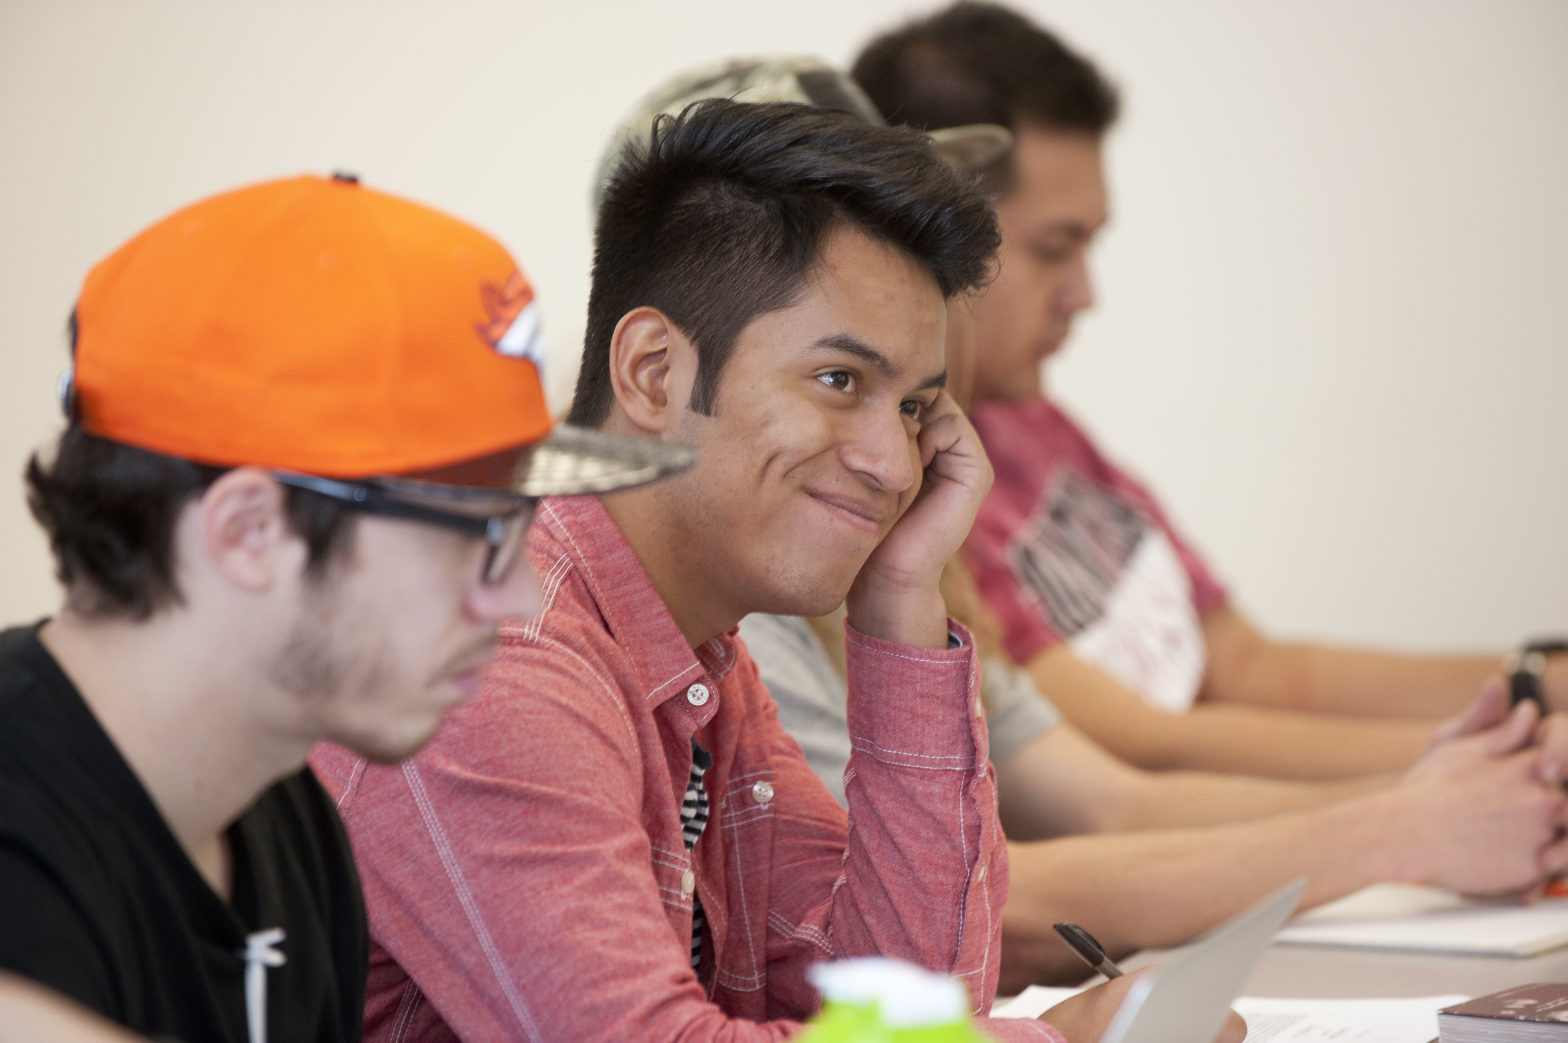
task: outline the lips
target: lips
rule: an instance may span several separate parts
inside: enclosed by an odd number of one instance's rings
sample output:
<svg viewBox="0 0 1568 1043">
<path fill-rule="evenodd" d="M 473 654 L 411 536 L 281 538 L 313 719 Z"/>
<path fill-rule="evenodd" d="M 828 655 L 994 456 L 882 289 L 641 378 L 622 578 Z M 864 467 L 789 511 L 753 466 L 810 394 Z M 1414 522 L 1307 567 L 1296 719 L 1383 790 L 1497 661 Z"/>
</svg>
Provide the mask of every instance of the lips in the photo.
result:
<svg viewBox="0 0 1568 1043">
<path fill-rule="evenodd" d="M 497 651 L 498 645 L 492 636 L 456 658 L 451 666 L 443 672 L 447 679 L 457 687 L 465 701 L 477 693 L 484 668 L 492 661 Z"/>
<path fill-rule="evenodd" d="M 822 492 L 808 492 L 810 496 L 844 521 L 867 532 L 880 534 L 892 518 L 892 510 L 880 503 L 845 494 Z"/>
</svg>

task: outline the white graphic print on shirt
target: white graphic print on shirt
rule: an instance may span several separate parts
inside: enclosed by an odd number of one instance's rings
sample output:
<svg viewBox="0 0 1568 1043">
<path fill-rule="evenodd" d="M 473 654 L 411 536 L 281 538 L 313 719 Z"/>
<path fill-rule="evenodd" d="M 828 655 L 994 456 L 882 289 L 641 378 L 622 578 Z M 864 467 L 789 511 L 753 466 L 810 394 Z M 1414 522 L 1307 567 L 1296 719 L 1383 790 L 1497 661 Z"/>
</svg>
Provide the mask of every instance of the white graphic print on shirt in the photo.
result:
<svg viewBox="0 0 1568 1043">
<path fill-rule="evenodd" d="M 1143 696 L 1152 705 L 1178 712 L 1193 703 L 1206 665 L 1203 637 L 1194 605 L 1192 584 L 1171 541 L 1155 523 L 1111 492 L 1066 471 L 1042 500 L 1031 523 L 1020 531 L 1009 550 L 1009 560 L 1021 590 L 1038 605 L 1050 626 L 1070 642 L 1073 650 Z"/>
</svg>

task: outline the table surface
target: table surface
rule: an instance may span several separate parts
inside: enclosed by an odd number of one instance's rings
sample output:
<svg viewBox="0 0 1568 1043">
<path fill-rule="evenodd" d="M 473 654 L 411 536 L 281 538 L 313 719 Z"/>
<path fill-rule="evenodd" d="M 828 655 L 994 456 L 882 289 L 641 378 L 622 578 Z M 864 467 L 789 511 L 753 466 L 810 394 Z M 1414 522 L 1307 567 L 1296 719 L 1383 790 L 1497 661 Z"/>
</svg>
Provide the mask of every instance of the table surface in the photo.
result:
<svg viewBox="0 0 1568 1043">
<path fill-rule="evenodd" d="M 1459 994 L 1478 996 L 1518 985 L 1540 982 L 1568 982 L 1568 947 L 1530 958 L 1452 955 L 1272 944 L 1241 992 L 1245 996 L 1292 998 L 1391 998 Z M 1160 961 L 1160 951 L 1138 953 L 1121 964 L 1129 969 Z"/>
</svg>

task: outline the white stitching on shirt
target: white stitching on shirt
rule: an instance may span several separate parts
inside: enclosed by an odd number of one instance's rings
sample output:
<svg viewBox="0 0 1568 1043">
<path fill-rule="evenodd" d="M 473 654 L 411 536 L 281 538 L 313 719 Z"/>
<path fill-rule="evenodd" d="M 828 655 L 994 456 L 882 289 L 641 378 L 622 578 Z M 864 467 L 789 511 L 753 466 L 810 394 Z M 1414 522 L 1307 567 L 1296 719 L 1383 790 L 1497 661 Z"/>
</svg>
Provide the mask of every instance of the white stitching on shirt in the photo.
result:
<svg viewBox="0 0 1568 1043">
<path fill-rule="evenodd" d="M 548 572 L 544 580 L 540 607 L 537 613 L 522 627 L 520 636 L 530 643 L 537 643 L 546 615 L 553 605 L 554 599 L 572 566 L 572 557 L 564 552 Z"/>
<path fill-rule="evenodd" d="M 703 647 L 708 649 L 717 669 L 710 671 L 716 679 L 723 679 L 732 670 L 737 660 L 737 650 L 733 641 L 727 639 L 726 635 L 721 635 L 708 640 Z"/>
<path fill-rule="evenodd" d="M 583 574 L 592 599 L 596 606 L 604 601 L 600 596 L 603 588 L 593 570 L 591 557 L 584 552 L 560 516 L 555 512 L 553 504 L 546 500 L 541 505 L 541 509 L 550 516 L 560 536 L 572 547 L 579 571 Z M 639 675 L 644 671 L 630 643 L 617 643 L 617 647 L 626 657 Z"/>
<path fill-rule="evenodd" d="M 732 864 L 741 899 L 740 910 L 750 909 L 750 905 L 746 898 L 745 861 L 741 848 L 738 834 L 733 831 L 728 831 L 732 841 Z M 750 921 L 744 916 L 737 918 L 737 923 L 744 933 L 750 958 L 750 968 L 754 974 L 760 974 L 761 968 L 758 958 Z M 727 830 L 728 823 L 723 823 Z"/>
<path fill-rule="evenodd" d="M 702 663 L 693 663 L 650 691 L 644 696 L 645 700 L 649 700 L 665 689 L 679 682 L 694 670 L 700 675 L 703 671 Z"/>
<path fill-rule="evenodd" d="M 962 661 L 956 658 L 932 658 L 913 656 L 891 650 L 875 648 L 861 641 L 851 639 L 855 645 L 863 650 L 868 654 L 884 656 L 913 662 L 949 665 L 957 665 Z"/>
<path fill-rule="evenodd" d="M 958 954 L 963 951 L 968 905 L 967 898 L 975 867 L 970 861 L 968 855 L 968 842 L 964 812 L 964 806 L 967 799 L 967 787 L 960 786 L 956 796 L 959 844 L 965 870 L 963 887 L 960 892 L 957 943 L 953 961 L 956 965 Z M 977 856 L 979 851 L 977 842 Z"/>
<path fill-rule="evenodd" d="M 458 864 L 450 843 L 429 799 L 416 763 L 409 759 L 402 766 L 402 772 L 434 844 L 448 878 L 485 955 L 486 960 L 515 1016 L 532 1038 L 538 1038 L 540 1033 L 513 981 L 507 973 L 497 947 Z"/>
<path fill-rule="evenodd" d="M 636 749 L 638 744 L 636 728 L 629 711 L 615 689 L 601 676 L 601 672 L 585 658 L 575 646 L 552 635 L 542 635 L 538 647 L 557 651 L 575 661 L 581 669 L 581 675 L 596 683 L 582 690 L 600 693 L 625 727 L 630 748 Z"/>
<path fill-rule="evenodd" d="M 367 766 L 367 758 L 360 758 L 355 761 L 342 792 L 337 799 L 336 804 L 340 817 L 345 817 L 344 810 L 351 796 L 354 792 Z"/>
<path fill-rule="evenodd" d="M 767 920 L 772 926 L 787 938 L 801 938 L 817 946 L 828 956 L 833 956 L 827 932 L 813 924 L 806 923 L 792 924 L 782 916 L 782 912 L 770 911 Z"/>
<path fill-rule="evenodd" d="M 972 756 L 959 754 L 952 755 L 928 754 L 885 747 L 863 738 L 852 737 L 852 749 L 875 756 L 887 763 L 896 763 L 900 766 L 922 770 L 969 771 L 976 759 Z M 917 761 L 944 761 L 953 763 L 943 764 L 902 763 L 885 760 L 889 756 L 911 758 Z"/>
<path fill-rule="evenodd" d="M 396 1043 L 407 1039 L 414 1012 L 417 1010 L 422 994 L 416 982 L 410 977 L 399 1001 L 390 1035 L 391 1040 Z"/>
<path fill-rule="evenodd" d="M 977 973 L 981 974 L 982 993 L 985 986 L 983 971 L 988 965 L 989 953 L 993 931 L 991 926 L 990 884 L 990 875 L 989 871 L 981 882 L 982 891 L 985 901 L 987 928 L 985 935 L 986 941 L 982 952 L 980 966 L 973 971 L 964 973 L 960 977 L 967 977 Z M 973 1013 L 979 1013 L 978 1004 Z"/>
<path fill-rule="evenodd" d="M 584 575 L 594 601 L 598 604 L 604 600 L 600 595 L 602 588 L 593 570 L 591 557 L 585 554 L 567 526 L 553 508 L 553 504 L 544 503 L 541 508 L 554 522 L 559 534 L 573 549 L 572 557 L 576 560 L 577 566 Z M 673 684 L 677 683 L 694 669 L 700 672 L 704 669 L 699 662 L 684 669 L 655 688 L 644 696 L 645 702 Z M 643 673 L 643 668 L 630 642 L 616 642 L 617 647 L 631 663 L 638 674 Z"/>
</svg>

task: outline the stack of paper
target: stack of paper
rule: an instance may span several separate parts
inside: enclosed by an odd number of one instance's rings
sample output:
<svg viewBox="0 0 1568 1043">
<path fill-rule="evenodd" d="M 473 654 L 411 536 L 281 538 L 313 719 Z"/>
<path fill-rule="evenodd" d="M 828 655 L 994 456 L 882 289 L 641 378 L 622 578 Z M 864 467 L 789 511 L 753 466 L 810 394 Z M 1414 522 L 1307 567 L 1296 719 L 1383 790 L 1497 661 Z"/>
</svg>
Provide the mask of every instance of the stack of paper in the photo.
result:
<svg viewBox="0 0 1568 1043">
<path fill-rule="evenodd" d="M 1523 905 L 1516 901 L 1494 902 L 1462 898 L 1449 891 L 1414 885 L 1380 883 L 1304 914 L 1282 930 L 1275 941 L 1286 944 L 1523 957 L 1532 956 L 1568 945 L 1568 899 L 1556 898 Z"/>
</svg>

